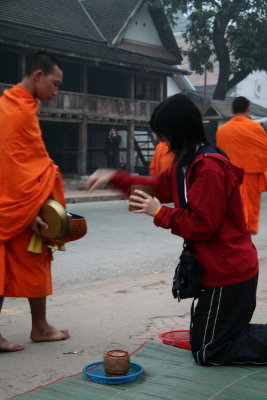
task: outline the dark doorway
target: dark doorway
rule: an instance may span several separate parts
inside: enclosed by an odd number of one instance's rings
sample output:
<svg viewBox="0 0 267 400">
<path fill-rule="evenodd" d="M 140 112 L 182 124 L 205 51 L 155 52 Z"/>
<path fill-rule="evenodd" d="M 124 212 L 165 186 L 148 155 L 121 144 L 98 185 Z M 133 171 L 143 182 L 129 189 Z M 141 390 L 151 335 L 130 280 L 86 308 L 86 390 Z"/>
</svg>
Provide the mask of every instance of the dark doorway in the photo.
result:
<svg viewBox="0 0 267 400">
<path fill-rule="evenodd" d="M 47 150 L 50 156 L 60 168 L 62 172 L 66 174 L 77 174 L 78 170 L 78 162 L 77 160 L 79 152 L 79 125 L 75 123 L 67 123 L 53 122 L 41 121 L 41 127 L 45 144 L 46 144 Z"/>
</svg>

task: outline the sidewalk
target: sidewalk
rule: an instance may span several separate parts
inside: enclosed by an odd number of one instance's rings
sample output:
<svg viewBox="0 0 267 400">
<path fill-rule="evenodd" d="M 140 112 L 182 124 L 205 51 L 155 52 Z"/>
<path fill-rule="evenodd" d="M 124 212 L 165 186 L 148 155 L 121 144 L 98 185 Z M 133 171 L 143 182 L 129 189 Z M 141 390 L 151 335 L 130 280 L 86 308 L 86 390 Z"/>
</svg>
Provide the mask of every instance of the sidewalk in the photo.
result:
<svg viewBox="0 0 267 400">
<path fill-rule="evenodd" d="M 123 276 L 109 281 L 94 283 L 88 282 L 88 286 L 81 289 L 75 289 L 75 278 L 72 292 L 67 288 L 68 293 L 54 294 L 49 300 L 49 318 L 52 324 L 62 328 L 69 329 L 71 336 L 68 340 L 51 343 L 46 342 L 34 343 L 29 340 L 29 311 L 27 302 L 23 299 L 7 299 L 1 321 L 1 329 L 3 334 L 15 343 L 21 343 L 25 345 L 25 351 L 1 354 L 0 399 L 7 400 L 12 396 L 51 382 L 64 376 L 68 376 L 81 372 L 83 366 L 96 361 L 102 361 L 105 353 L 109 350 L 119 348 L 131 352 L 137 349 L 140 345 L 149 340 L 160 341 L 158 335 L 163 332 L 176 329 L 189 329 L 190 304 L 186 299 L 182 305 L 172 298 L 170 285 L 171 279 L 168 272 L 163 272 L 155 275 L 138 276 L 133 280 Z"/>
<path fill-rule="evenodd" d="M 64 193 L 65 191 L 65 196 L 67 204 L 75 203 L 90 202 L 102 201 L 117 200 L 125 199 L 125 196 L 121 191 L 109 189 L 100 189 L 96 190 L 91 193 L 88 193 L 84 190 L 79 190 L 74 188 L 68 187 L 66 187 Z"/>
</svg>

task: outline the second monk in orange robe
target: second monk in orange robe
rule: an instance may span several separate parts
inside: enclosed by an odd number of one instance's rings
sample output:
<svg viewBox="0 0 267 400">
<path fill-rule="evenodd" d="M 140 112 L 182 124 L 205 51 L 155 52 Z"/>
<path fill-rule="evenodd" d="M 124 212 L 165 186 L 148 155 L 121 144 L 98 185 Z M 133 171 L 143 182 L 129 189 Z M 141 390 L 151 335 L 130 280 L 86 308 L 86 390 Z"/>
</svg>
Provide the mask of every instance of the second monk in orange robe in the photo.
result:
<svg viewBox="0 0 267 400">
<path fill-rule="evenodd" d="M 154 176 L 163 171 L 167 168 L 173 163 L 174 157 L 174 153 L 170 152 L 168 147 L 166 143 L 162 141 L 160 141 L 157 145 L 152 159 L 150 163 L 149 169 L 150 175 Z"/>
<path fill-rule="evenodd" d="M 261 197 L 261 192 L 267 191 L 267 135 L 264 129 L 259 123 L 252 120 L 248 117 L 250 112 L 250 101 L 244 97 L 240 96 L 235 99 L 232 104 L 232 109 L 235 116 L 217 130 L 217 145 L 229 156 L 230 160 L 244 169 L 245 174 L 243 183 L 240 188 L 243 200 L 245 214 L 249 230 L 254 234 L 258 233 L 259 225 L 259 221 Z"/>
</svg>

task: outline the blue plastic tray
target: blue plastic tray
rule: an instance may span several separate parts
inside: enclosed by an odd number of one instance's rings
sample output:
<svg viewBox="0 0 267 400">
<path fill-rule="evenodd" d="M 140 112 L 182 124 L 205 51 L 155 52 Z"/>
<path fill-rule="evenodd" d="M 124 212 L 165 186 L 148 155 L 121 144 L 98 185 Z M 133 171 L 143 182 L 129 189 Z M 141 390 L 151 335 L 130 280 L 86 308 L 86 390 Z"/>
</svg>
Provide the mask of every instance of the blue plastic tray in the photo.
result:
<svg viewBox="0 0 267 400">
<path fill-rule="evenodd" d="M 138 363 L 130 362 L 130 368 L 127 375 L 115 377 L 109 377 L 105 375 L 104 366 L 103 368 L 104 361 L 98 361 L 100 362 L 95 362 L 87 365 L 82 369 L 83 373 L 91 380 L 98 383 L 109 384 L 121 384 L 130 382 L 135 380 L 144 372 L 144 368 Z"/>
</svg>

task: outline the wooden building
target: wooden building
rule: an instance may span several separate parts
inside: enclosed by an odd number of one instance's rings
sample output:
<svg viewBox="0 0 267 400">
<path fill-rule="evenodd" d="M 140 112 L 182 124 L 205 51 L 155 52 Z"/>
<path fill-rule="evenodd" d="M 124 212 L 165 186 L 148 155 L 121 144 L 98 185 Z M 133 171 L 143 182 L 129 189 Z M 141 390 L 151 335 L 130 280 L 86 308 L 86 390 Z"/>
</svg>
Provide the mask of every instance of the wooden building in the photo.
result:
<svg viewBox="0 0 267 400">
<path fill-rule="evenodd" d="M 167 76 L 187 73 L 175 67 L 181 63 L 181 55 L 163 10 L 147 8 L 144 0 L 18 0 L 14 1 L 1 1 L 0 26 L 0 91 L 20 81 L 23 75 L 27 57 L 38 50 L 45 50 L 55 54 L 63 66 L 64 78 L 58 97 L 41 105 L 39 115 L 44 138 L 49 153 L 65 174 L 86 175 L 96 168 L 105 166 L 106 162 L 103 151 L 104 143 L 111 126 L 116 127 L 122 137 L 121 152 L 121 159 L 131 171 L 146 172 L 146 168 L 153 153 L 155 138 L 148 128 L 150 116 L 156 104 L 166 96 Z"/>
</svg>

